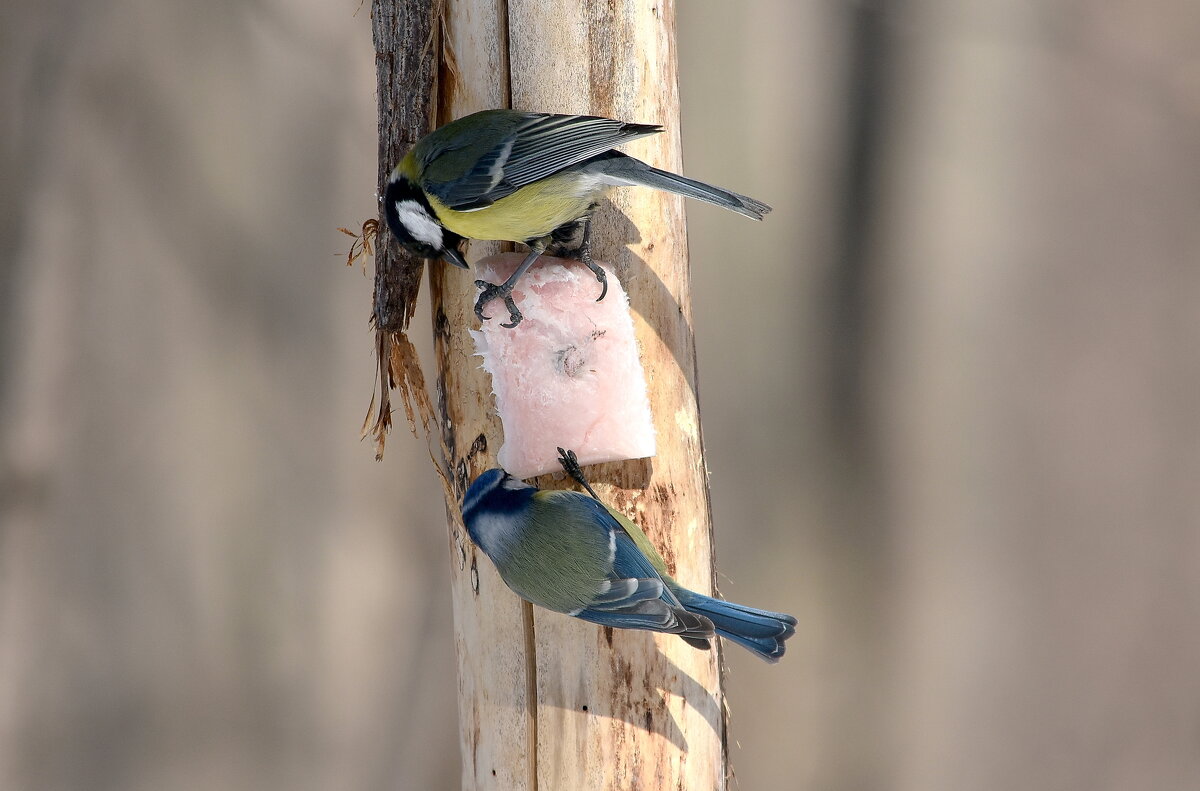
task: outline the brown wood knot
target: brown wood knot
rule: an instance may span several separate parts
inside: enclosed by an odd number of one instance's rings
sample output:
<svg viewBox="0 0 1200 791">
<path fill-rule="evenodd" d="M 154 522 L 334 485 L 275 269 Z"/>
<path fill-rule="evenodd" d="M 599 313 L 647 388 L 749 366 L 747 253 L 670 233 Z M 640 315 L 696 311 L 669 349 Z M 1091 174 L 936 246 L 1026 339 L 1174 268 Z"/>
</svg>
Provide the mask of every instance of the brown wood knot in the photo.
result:
<svg viewBox="0 0 1200 791">
<path fill-rule="evenodd" d="M 663 543 L 659 545 L 660 553 L 667 568 L 669 574 L 673 576 L 677 573 L 677 560 L 674 548 L 669 544 Z"/>
<path fill-rule="evenodd" d="M 470 572 L 470 581 L 472 590 L 474 594 L 478 595 L 479 591 L 479 576 L 477 564 L 477 557 L 472 557 Z"/>
<path fill-rule="evenodd" d="M 486 453 L 488 446 L 487 437 L 481 432 L 475 439 L 469 449 L 466 456 L 466 460 L 472 460 L 477 456 Z"/>
<path fill-rule="evenodd" d="M 455 476 L 454 474 L 456 488 L 458 492 L 466 492 L 469 482 L 467 478 L 468 474 L 467 467 L 467 460 L 464 458 L 458 461 L 455 467 Z"/>
<path fill-rule="evenodd" d="M 436 312 L 434 324 L 434 334 L 435 338 L 440 338 L 447 341 L 451 337 L 450 328 L 450 324 L 448 318 L 443 309 L 439 306 Z"/>
<path fill-rule="evenodd" d="M 675 498 L 675 486 L 671 483 L 666 484 L 656 484 L 650 491 L 650 497 L 665 508 L 672 510 Z"/>
</svg>

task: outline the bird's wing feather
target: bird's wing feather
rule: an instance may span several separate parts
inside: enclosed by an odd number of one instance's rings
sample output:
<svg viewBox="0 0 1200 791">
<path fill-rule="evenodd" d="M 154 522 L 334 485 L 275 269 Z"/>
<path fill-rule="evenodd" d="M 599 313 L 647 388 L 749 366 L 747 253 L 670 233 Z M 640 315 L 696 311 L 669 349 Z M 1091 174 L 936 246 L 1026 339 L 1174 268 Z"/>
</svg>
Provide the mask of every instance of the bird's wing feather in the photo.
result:
<svg viewBox="0 0 1200 791">
<path fill-rule="evenodd" d="M 672 631 L 679 628 L 677 613 L 687 611 L 675 609 L 658 599 L 652 599 L 631 603 L 619 609 L 611 609 L 587 608 L 576 614 L 576 617 L 606 626 L 621 628 L 646 629 L 656 631 Z"/>
<path fill-rule="evenodd" d="M 619 609 L 608 609 L 588 608 L 573 614 L 582 619 L 606 626 L 622 628 L 650 630 L 681 635 L 695 646 L 706 648 L 706 641 L 715 635 L 713 623 L 703 616 L 691 612 L 681 607 L 672 605 L 660 599 L 648 599 L 631 603 Z"/>
<path fill-rule="evenodd" d="M 586 515 L 586 522 L 597 527 L 592 529 L 603 529 L 611 536 L 610 547 L 609 581 L 637 579 L 655 579 L 670 580 L 664 561 L 638 526 L 618 511 L 583 493 L 566 490 L 541 490 L 534 495 L 534 500 L 547 504 L 559 504 L 563 513 Z M 674 606 L 680 606 L 676 596 L 669 586 L 665 584 L 660 598 Z"/>
<path fill-rule="evenodd" d="M 666 567 L 665 561 L 639 526 L 623 514 L 608 506 L 602 505 L 622 528 L 630 540 L 641 554 L 645 556 L 658 574 L 669 582 L 673 581 Z"/>
<path fill-rule="evenodd" d="M 430 180 L 425 185 L 427 190 L 452 210 L 466 211 L 483 208 L 521 188 L 628 141 L 662 131 L 660 126 L 627 123 L 593 116 L 525 114 L 524 120 L 479 158 L 467 172 L 454 180 L 442 181 Z M 429 161 L 427 172 L 432 177 L 438 170 L 437 161 Z"/>
<path fill-rule="evenodd" d="M 638 601 L 660 598 L 664 589 L 664 585 L 661 579 L 655 578 L 629 578 L 610 581 L 609 589 L 594 598 L 589 606 L 590 609 L 605 610 L 620 609 Z"/>
<path fill-rule="evenodd" d="M 663 580 L 662 575 L 652 560 L 645 555 L 637 542 L 631 537 L 623 523 L 629 521 L 623 518 L 618 519 L 618 513 L 585 494 L 567 490 L 540 490 L 533 495 L 531 513 L 536 523 L 543 524 L 539 544 L 547 549 L 569 533 L 577 537 L 570 542 L 573 546 L 589 545 L 597 548 L 602 542 L 607 548 L 605 562 L 598 564 L 610 585 L 626 584 L 627 580 Z M 664 582 L 659 598 L 673 606 L 680 606 L 677 597 Z M 599 549 L 591 549 L 592 556 L 585 561 L 589 568 L 597 568 L 594 555 Z M 565 556 L 562 562 L 570 562 Z"/>
<path fill-rule="evenodd" d="M 616 579 L 661 577 L 660 572 L 628 530 L 626 524 L 631 525 L 648 547 L 649 543 L 639 528 L 621 514 L 589 496 L 579 492 L 567 490 L 542 490 L 533 495 L 534 503 L 554 508 L 555 513 L 570 521 L 575 529 L 589 529 L 612 534 L 612 557 L 609 562 L 611 578 Z"/>
<path fill-rule="evenodd" d="M 606 563 L 600 564 L 607 576 L 605 581 L 574 609 L 558 608 L 585 620 L 608 626 L 675 633 L 702 642 L 713 635 L 713 624 L 705 617 L 687 611 L 631 536 L 613 511 L 589 496 L 574 491 L 540 490 L 532 496 L 533 521 L 545 524 L 538 539 L 545 552 L 555 541 L 547 534 L 552 515 L 557 537 L 574 536 L 571 544 L 583 543 L 592 547 L 586 567 L 595 569 L 598 544 L 603 540 Z M 572 564 L 578 557 L 574 552 L 558 554 L 559 562 Z M 573 591 L 563 591 L 554 597 L 556 602 L 564 602 Z M 583 570 L 583 566 L 572 575 L 563 575 L 579 579 Z"/>
</svg>

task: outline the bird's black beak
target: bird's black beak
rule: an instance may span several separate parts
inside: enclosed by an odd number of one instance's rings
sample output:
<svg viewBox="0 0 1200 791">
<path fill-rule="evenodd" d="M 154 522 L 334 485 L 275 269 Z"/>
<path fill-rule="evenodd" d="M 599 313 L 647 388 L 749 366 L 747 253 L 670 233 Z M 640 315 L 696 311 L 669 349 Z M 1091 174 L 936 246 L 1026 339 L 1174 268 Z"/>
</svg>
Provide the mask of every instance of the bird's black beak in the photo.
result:
<svg viewBox="0 0 1200 791">
<path fill-rule="evenodd" d="M 445 247 L 441 252 L 442 257 L 446 262 L 463 269 L 469 269 L 469 266 L 462 255 L 456 247 Z"/>
</svg>

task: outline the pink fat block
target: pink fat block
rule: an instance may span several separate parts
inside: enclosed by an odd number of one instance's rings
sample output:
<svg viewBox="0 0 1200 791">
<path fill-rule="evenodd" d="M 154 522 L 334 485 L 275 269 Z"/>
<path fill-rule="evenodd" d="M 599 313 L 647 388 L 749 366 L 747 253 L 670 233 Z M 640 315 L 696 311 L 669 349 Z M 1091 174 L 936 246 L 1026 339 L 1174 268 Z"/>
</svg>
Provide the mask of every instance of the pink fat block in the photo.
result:
<svg viewBox="0 0 1200 791">
<path fill-rule="evenodd" d="M 483 367 L 491 375 L 497 410 L 503 424 L 504 441 L 498 452 L 498 463 L 509 473 L 522 479 L 560 470 L 557 447 L 575 450 L 581 465 L 654 456 L 654 428 L 626 293 L 610 265 L 600 263 L 607 274 L 608 291 L 603 301 L 596 301 L 602 287 L 590 270 L 578 262 L 543 256 L 518 282 L 512 295 L 524 318 L 514 329 L 499 326 L 510 318 L 502 300 L 491 301 L 483 312 L 492 318 L 471 334 Z M 478 279 L 501 284 L 523 260 L 524 254 L 511 253 L 489 257 L 473 265 Z"/>
</svg>

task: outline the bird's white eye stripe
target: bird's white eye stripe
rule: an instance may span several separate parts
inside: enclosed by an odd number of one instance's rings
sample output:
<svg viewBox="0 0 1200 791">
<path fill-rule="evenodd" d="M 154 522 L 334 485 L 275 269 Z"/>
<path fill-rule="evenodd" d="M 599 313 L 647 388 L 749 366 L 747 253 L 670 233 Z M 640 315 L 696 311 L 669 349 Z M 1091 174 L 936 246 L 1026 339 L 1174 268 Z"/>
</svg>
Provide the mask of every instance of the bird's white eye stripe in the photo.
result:
<svg viewBox="0 0 1200 791">
<path fill-rule="evenodd" d="M 414 200 L 396 201 L 395 206 L 397 217 L 401 223 L 414 239 L 438 249 L 443 248 L 443 235 L 441 225 L 433 218 L 429 214 L 423 206 Z"/>
<path fill-rule="evenodd" d="M 486 497 L 489 492 L 486 490 L 475 493 L 463 501 L 462 507 L 462 511 L 464 517 L 476 508 L 484 497 Z"/>
<path fill-rule="evenodd" d="M 469 491 L 462 505 L 462 511 L 465 516 L 479 506 L 481 502 L 493 493 L 502 483 L 502 476 L 497 475 L 493 481 L 488 485 L 477 488 L 474 484 Z"/>
</svg>

